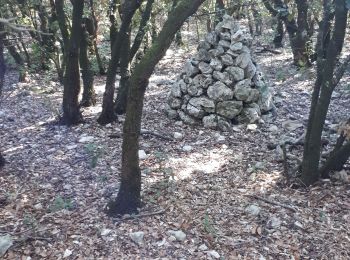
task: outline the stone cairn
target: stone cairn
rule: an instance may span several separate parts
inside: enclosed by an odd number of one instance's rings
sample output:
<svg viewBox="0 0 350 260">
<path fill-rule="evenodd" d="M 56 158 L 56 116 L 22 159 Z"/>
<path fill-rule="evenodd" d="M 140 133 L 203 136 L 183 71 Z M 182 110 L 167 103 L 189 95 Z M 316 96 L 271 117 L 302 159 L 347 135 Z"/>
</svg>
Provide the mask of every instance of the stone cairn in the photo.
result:
<svg viewBox="0 0 350 260">
<path fill-rule="evenodd" d="M 216 26 L 215 30 L 207 34 L 204 40 L 199 43 L 197 54 L 185 63 L 183 72 L 172 86 L 168 99 L 168 104 L 166 110 L 168 116 L 173 119 L 181 119 L 184 123 L 193 125 L 202 122 L 205 127 L 215 129 L 219 128 L 223 131 L 228 131 L 233 123 L 241 122 L 246 123 L 254 123 L 259 121 L 261 114 L 273 109 L 272 97 L 263 74 L 251 56 L 250 52 L 250 48 L 252 41 L 250 34 L 239 28 L 239 26 L 232 17 L 225 15 L 223 21 Z"/>
</svg>

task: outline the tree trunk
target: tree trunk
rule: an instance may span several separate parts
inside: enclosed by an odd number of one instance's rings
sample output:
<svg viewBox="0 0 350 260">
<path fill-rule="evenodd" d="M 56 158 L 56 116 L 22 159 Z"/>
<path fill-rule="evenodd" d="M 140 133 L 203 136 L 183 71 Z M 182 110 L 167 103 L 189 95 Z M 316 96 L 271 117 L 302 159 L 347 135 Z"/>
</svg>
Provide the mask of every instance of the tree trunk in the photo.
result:
<svg viewBox="0 0 350 260">
<path fill-rule="evenodd" d="M 142 41 L 147 31 L 147 24 L 150 19 L 151 14 L 152 10 L 152 5 L 153 7 L 154 0 L 148 0 L 140 22 L 139 28 L 134 40 L 132 47 L 131 47 L 129 56 L 130 62 L 131 63 L 137 52 L 140 48 Z"/>
<path fill-rule="evenodd" d="M 263 3 L 272 16 L 282 20 L 285 24 L 286 30 L 289 36 L 291 48 L 293 53 L 293 62 L 295 66 L 301 67 L 310 66 L 311 64 L 309 59 L 310 53 L 309 54 L 307 43 L 308 41 L 307 28 L 308 30 L 307 19 L 308 6 L 307 1 L 301 0 L 295 0 L 297 4 L 298 13 L 297 22 L 289 11 L 287 7 L 282 0 L 273 0 L 276 8 L 272 6 L 269 0 L 263 0 Z"/>
<path fill-rule="evenodd" d="M 79 52 L 81 39 L 81 31 L 82 17 L 84 5 L 84 0 L 75 0 L 73 3 L 73 9 L 72 24 L 71 33 L 69 41 L 69 46 L 67 50 L 66 61 L 66 67 L 64 79 L 63 107 L 63 115 L 61 123 L 69 125 L 77 124 L 82 121 L 82 116 L 79 109 L 79 104 L 78 100 L 80 89 L 80 83 L 79 60 Z"/>
<path fill-rule="evenodd" d="M 120 76 L 121 76 L 119 84 L 118 93 L 115 103 L 115 112 L 118 114 L 124 114 L 126 110 L 127 102 L 127 96 L 129 87 L 130 69 L 130 59 L 129 55 L 130 51 L 131 33 L 131 28 L 129 27 L 128 37 L 126 37 L 125 42 L 122 47 L 121 51 L 120 64 Z"/>
<path fill-rule="evenodd" d="M 273 41 L 275 49 L 276 48 L 282 48 L 283 46 L 283 42 L 282 44 L 283 39 L 284 31 L 283 23 L 281 19 L 277 18 L 277 23 L 275 31 L 275 35 Z"/>
<path fill-rule="evenodd" d="M 16 47 L 7 40 L 6 35 L 3 38 L 3 42 L 5 45 L 8 51 L 15 61 L 15 62 L 19 69 L 19 82 L 25 82 L 26 80 L 27 72 L 24 60 L 23 59 L 19 52 L 17 52 Z"/>
<path fill-rule="evenodd" d="M 125 42 L 127 36 L 128 38 L 128 29 L 131 23 L 134 14 L 141 4 L 141 0 L 132 0 L 124 3 L 123 12 L 123 17 L 121 26 L 113 45 L 112 55 L 107 72 L 107 76 L 104 95 L 103 96 L 102 112 L 98 119 L 98 123 L 104 125 L 112 122 L 116 120 L 117 116 L 115 112 L 114 105 L 114 96 L 116 75 L 122 47 Z"/>
<path fill-rule="evenodd" d="M 0 24 L 0 98 L 1 98 L 3 87 L 6 68 L 4 57 L 4 42 L 3 40 L 5 36 L 4 32 L 4 28 L 3 24 Z M 4 158 L 2 155 L 1 150 L 0 153 L 0 168 L 4 166 L 5 162 Z"/>
<path fill-rule="evenodd" d="M 128 101 L 125 121 L 123 131 L 122 158 L 121 185 L 116 200 L 112 201 L 108 204 L 108 214 L 112 216 L 120 214 L 133 213 L 138 212 L 138 209 L 141 205 L 141 199 L 140 195 L 141 189 L 141 174 L 139 164 L 138 152 L 139 146 L 139 137 L 141 126 L 141 122 L 144 96 L 149 79 L 156 65 L 165 54 L 171 43 L 176 33 L 187 18 L 193 14 L 205 0 L 194 0 L 192 1 L 182 0 L 170 14 L 156 40 L 152 46 L 147 52 L 142 60 L 136 66 L 130 80 L 130 87 L 128 95 Z"/>
<path fill-rule="evenodd" d="M 318 58 L 317 73 L 317 77 L 314 89 L 306 134 L 305 141 L 302 165 L 302 174 L 301 179 L 305 185 L 310 185 L 317 181 L 320 176 L 319 165 L 321 149 L 321 142 L 322 132 L 331 98 L 332 93 L 340 78 L 340 75 L 336 75 L 337 81 L 334 80 L 334 71 L 337 60 L 341 52 L 344 41 L 347 21 L 347 11 L 344 0 L 335 0 L 335 20 L 332 37 L 328 46 L 325 60 L 320 56 Z M 320 55 L 322 55 L 321 50 Z"/>
<path fill-rule="evenodd" d="M 84 21 L 87 21 L 82 24 L 80 54 L 79 58 L 80 64 L 83 83 L 83 92 L 82 99 L 80 103 L 81 106 L 86 107 L 92 106 L 96 104 L 96 96 L 94 88 L 94 74 L 92 68 L 91 63 L 88 56 L 88 49 L 91 44 L 90 35 L 87 29 L 87 26 L 89 19 L 85 17 Z"/>
<path fill-rule="evenodd" d="M 0 24 L 0 96 L 1 98 L 4 83 L 4 79 L 6 70 L 6 66 L 4 56 L 4 42 L 3 40 L 5 36 L 4 32 L 4 28 L 3 24 Z"/>
</svg>

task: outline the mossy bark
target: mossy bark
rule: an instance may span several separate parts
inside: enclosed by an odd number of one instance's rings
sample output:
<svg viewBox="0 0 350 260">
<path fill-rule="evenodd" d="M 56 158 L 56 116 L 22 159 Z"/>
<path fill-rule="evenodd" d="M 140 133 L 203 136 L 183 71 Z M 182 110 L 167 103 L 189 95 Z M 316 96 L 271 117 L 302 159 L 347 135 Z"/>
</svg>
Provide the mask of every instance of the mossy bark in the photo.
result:
<svg viewBox="0 0 350 260">
<path fill-rule="evenodd" d="M 123 44 L 125 44 L 126 37 L 128 37 L 128 29 L 130 25 L 135 12 L 139 7 L 142 1 L 138 0 L 132 0 L 124 3 L 123 17 L 121 26 L 119 31 L 117 35 L 117 39 L 114 40 L 112 51 L 112 56 L 109 65 L 107 73 L 107 77 L 106 81 L 105 90 L 103 97 L 102 111 L 98 119 L 98 124 L 104 125 L 112 122 L 116 120 L 117 118 L 114 107 L 114 101 L 115 83 L 118 64 L 120 59 L 121 51 Z"/>
<path fill-rule="evenodd" d="M 86 28 L 86 22 L 82 23 L 81 39 L 80 54 L 79 58 L 82 77 L 83 83 L 83 92 L 82 99 L 80 103 L 81 106 L 86 107 L 92 106 L 96 104 L 96 96 L 94 88 L 94 75 L 88 53 L 89 46 L 91 46 L 91 36 Z M 88 18 L 85 18 L 84 21 L 89 20 Z"/>
<path fill-rule="evenodd" d="M 79 59 L 79 55 L 81 39 L 81 31 L 82 17 L 84 5 L 84 0 L 75 0 L 73 6 L 73 13 L 71 33 L 68 47 L 66 57 L 66 65 L 64 79 L 63 107 L 63 115 L 61 121 L 61 123 L 68 125 L 72 125 L 77 124 L 82 122 L 82 117 L 81 113 L 79 109 L 79 104 L 78 100 L 80 89 L 80 82 Z"/>
<path fill-rule="evenodd" d="M 150 78 L 156 65 L 165 54 L 170 45 L 173 40 L 176 33 L 187 18 L 193 14 L 205 0 L 194 0 L 192 1 L 182 0 L 170 14 L 157 38 L 140 62 L 136 66 L 131 76 L 128 97 L 128 101 L 125 120 L 123 130 L 122 159 L 121 184 L 117 198 L 109 203 L 108 208 L 108 214 L 112 216 L 123 214 L 135 213 L 141 205 L 141 174 L 139 164 L 138 152 L 139 148 L 139 138 L 141 127 L 141 123 L 144 95 Z"/>
<path fill-rule="evenodd" d="M 323 58 L 322 50 L 320 50 L 317 62 L 317 77 L 313 93 L 305 141 L 302 164 L 302 172 L 301 179 L 305 185 L 311 185 L 319 179 L 320 175 L 319 166 L 321 150 L 321 140 L 323 128 L 331 98 L 333 91 L 339 80 L 334 81 L 334 77 L 340 79 L 340 75 L 334 75 L 335 67 L 337 61 L 340 55 L 344 42 L 347 20 L 347 11 L 344 0 L 335 0 L 335 19 L 332 36 L 326 51 L 326 59 Z"/>
</svg>

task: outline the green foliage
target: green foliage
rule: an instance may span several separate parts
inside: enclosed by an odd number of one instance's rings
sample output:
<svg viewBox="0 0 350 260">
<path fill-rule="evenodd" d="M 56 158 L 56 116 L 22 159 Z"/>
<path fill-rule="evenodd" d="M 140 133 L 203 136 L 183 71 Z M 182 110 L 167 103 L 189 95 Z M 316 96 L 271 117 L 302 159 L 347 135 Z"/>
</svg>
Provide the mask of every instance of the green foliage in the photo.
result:
<svg viewBox="0 0 350 260">
<path fill-rule="evenodd" d="M 95 168 L 97 166 L 98 160 L 104 153 L 105 150 L 104 147 L 97 146 L 96 144 L 90 143 L 88 144 L 86 144 L 85 147 L 86 150 L 89 155 L 90 159 L 89 167 L 91 168 Z"/>
<path fill-rule="evenodd" d="M 36 219 L 33 215 L 29 213 L 25 213 L 23 217 L 23 224 L 29 227 L 34 227 L 38 225 L 36 224 L 38 224 Z"/>
<path fill-rule="evenodd" d="M 216 236 L 216 230 L 215 230 L 213 221 L 208 214 L 207 212 L 204 216 L 203 223 L 203 227 L 205 231 L 209 234 L 213 236 Z"/>
<path fill-rule="evenodd" d="M 69 199 L 61 198 L 63 197 L 60 196 L 56 197 L 49 208 L 49 211 L 52 212 L 56 212 L 64 209 L 68 210 L 72 210 L 74 207 L 72 201 Z"/>
</svg>

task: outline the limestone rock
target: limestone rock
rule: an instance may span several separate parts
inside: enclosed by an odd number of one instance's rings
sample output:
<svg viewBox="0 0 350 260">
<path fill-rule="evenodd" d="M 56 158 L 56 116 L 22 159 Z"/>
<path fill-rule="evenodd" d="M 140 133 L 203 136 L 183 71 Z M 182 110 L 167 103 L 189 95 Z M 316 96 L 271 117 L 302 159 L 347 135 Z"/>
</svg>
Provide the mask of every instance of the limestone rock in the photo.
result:
<svg viewBox="0 0 350 260">
<path fill-rule="evenodd" d="M 191 77 L 199 73 L 199 71 L 197 67 L 193 66 L 190 60 L 189 60 L 185 63 L 184 67 L 184 71 L 187 75 L 187 76 Z"/>
<path fill-rule="evenodd" d="M 203 117 L 203 124 L 205 128 L 216 129 L 218 125 L 217 116 L 213 114 Z"/>
<path fill-rule="evenodd" d="M 218 102 L 216 110 L 217 114 L 218 114 L 229 119 L 232 119 L 238 115 L 239 115 L 243 108 L 243 102 L 241 101 L 224 101 L 222 102 Z"/>
<path fill-rule="evenodd" d="M 213 101 L 206 97 L 200 97 L 196 98 L 193 98 L 189 100 L 189 104 L 190 104 L 195 107 L 203 109 L 206 112 L 210 113 L 215 111 L 215 106 L 214 101 Z"/>
<path fill-rule="evenodd" d="M 232 77 L 234 81 L 240 81 L 244 79 L 244 70 L 238 67 L 231 66 L 233 67 L 229 67 L 224 71 L 227 71 Z"/>
<path fill-rule="evenodd" d="M 222 101 L 229 100 L 233 98 L 233 91 L 224 84 L 225 83 L 220 82 L 216 82 L 215 84 L 209 87 L 207 91 L 208 97 L 214 100 L 215 101 Z"/>
<path fill-rule="evenodd" d="M 213 69 L 212 68 L 208 63 L 204 62 L 200 62 L 198 66 L 199 70 L 204 74 L 209 74 L 213 72 Z"/>
</svg>

